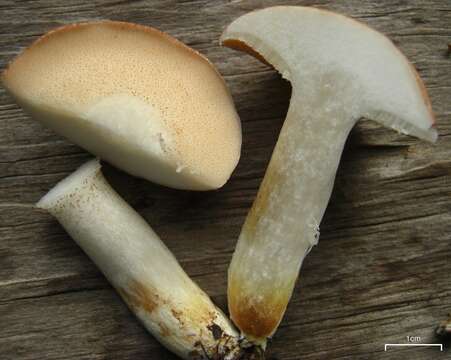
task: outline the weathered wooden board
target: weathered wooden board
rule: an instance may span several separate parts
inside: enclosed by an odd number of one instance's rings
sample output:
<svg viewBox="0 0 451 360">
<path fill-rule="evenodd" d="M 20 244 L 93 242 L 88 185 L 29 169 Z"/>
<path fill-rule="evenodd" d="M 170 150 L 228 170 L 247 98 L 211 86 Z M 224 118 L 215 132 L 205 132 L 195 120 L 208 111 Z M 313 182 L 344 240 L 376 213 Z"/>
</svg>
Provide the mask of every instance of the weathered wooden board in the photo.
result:
<svg viewBox="0 0 451 360">
<path fill-rule="evenodd" d="M 417 67 L 428 88 L 437 117 L 440 139 L 435 146 L 386 130 L 371 122 L 362 122 L 353 131 L 344 154 L 333 196 L 321 228 L 321 241 L 305 261 L 299 283 L 283 323 L 270 345 L 269 356 L 282 360 L 306 359 L 441 359 L 451 356 L 436 349 L 397 349 L 384 353 L 384 342 L 406 342 L 406 335 L 421 336 L 422 342 L 435 342 L 433 328 L 451 309 L 451 72 L 451 59 L 447 49 L 451 39 L 451 4 L 449 0 L 324 1 L 284 1 L 288 4 L 314 5 L 338 11 L 361 20 L 390 36 Z M 174 359 L 138 323 L 95 267 L 50 215 L 35 211 L 32 206 L 45 192 L 89 157 L 87 153 L 33 121 L 0 88 L 0 359 Z M 36 1 L 0 0 L 0 68 L 41 34 L 61 24 L 97 19 L 125 20 L 154 26 L 173 35 L 208 56 L 217 66 L 230 87 L 243 123 L 244 141 L 242 159 L 230 182 L 220 191 L 205 193 L 194 193 L 169 190 L 132 177 L 106 166 L 105 173 L 114 186 L 153 226 L 176 255 L 186 271 L 226 310 L 226 272 L 240 228 L 255 196 L 287 109 L 291 87 L 274 72 L 249 56 L 218 46 L 218 38 L 225 25 L 238 16 L 250 10 L 280 3 L 276 1 L 60 1 L 56 0 Z"/>
</svg>

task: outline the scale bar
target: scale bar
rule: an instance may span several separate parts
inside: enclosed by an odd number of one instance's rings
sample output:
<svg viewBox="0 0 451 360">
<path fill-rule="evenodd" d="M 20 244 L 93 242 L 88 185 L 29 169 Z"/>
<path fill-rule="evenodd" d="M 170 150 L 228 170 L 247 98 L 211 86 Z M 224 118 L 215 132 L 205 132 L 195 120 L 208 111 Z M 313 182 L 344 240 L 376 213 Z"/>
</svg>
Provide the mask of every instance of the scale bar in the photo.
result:
<svg viewBox="0 0 451 360">
<path fill-rule="evenodd" d="M 384 351 L 387 351 L 388 347 L 439 347 L 441 352 L 442 350 L 443 352 L 443 344 L 419 344 L 405 343 L 401 344 L 401 343 L 399 344 L 385 344 Z"/>
</svg>

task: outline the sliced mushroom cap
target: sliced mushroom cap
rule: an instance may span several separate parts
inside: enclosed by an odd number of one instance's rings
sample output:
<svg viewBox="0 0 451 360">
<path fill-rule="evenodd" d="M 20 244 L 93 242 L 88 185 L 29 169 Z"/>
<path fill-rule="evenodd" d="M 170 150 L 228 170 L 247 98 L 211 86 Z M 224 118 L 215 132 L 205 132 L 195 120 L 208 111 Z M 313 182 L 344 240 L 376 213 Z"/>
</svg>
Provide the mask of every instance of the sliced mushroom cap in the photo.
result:
<svg viewBox="0 0 451 360">
<path fill-rule="evenodd" d="M 225 46 L 245 51 L 261 60 L 274 66 L 291 84 L 300 102 L 304 96 L 308 101 L 311 94 L 320 85 L 328 85 L 336 91 L 340 91 L 338 98 L 340 103 L 352 104 L 355 117 L 364 116 L 400 131 L 430 141 L 436 141 L 438 131 L 433 127 L 435 120 L 428 94 L 416 70 L 398 48 L 383 34 L 354 19 L 332 12 L 309 7 L 293 6 L 277 6 L 251 12 L 240 17 L 231 23 L 222 34 L 221 41 Z"/>
<path fill-rule="evenodd" d="M 50 32 L 39 39 L 15 59 L 4 72 L 2 78 L 4 85 L 20 105 L 35 118 L 82 147 L 130 173 L 164 185 L 182 189 L 207 190 L 220 187 L 228 180 L 239 159 L 241 143 L 241 127 L 232 99 L 220 74 L 206 58 L 170 36 L 152 28 L 123 22 L 104 21 L 65 26 Z"/>
</svg>

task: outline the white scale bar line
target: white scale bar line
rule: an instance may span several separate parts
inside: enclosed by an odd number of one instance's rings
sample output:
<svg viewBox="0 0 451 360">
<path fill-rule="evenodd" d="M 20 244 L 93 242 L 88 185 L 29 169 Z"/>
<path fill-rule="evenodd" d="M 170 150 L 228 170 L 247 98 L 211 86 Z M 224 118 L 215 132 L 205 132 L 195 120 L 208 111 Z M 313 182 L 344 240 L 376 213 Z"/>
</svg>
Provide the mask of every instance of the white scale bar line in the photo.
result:
<svg viewBox="0 0 451 360">
<path fill-rule="evenodd" d="M 385 344 L 384 350 L 387 351 L 387 348 L 390 347 L 430 347 L 439 347 L 441 352 L 442 350 L 443 352 L 443 344 L 409 344 L 403 343 L 405 344 Z"/>
</svg>

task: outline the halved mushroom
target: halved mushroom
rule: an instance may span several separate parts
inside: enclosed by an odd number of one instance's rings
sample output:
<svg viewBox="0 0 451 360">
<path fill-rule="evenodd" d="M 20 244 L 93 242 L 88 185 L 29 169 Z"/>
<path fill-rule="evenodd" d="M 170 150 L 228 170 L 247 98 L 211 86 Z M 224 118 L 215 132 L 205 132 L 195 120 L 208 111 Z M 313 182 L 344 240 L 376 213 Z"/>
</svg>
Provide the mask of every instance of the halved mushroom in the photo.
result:
<svg viewBox="0 0 451 360">
<path fill-rule="evenodd" d="M 170 36 L 152 28 L 124 22 L 103 21 L 64 26 L 43 36 L 16 58 L 2 74 L 3 84 L 21 106 L 35 118 L 70 140 L 129 173 L 169 187 L 196 190 L 207 190 L 221 187 L 229 178 L 239 159 L 241 143 L 241 127 L 232 99 L 220 74 L 205 57 Z"/>
<path fill-rule="evenodd" d="M 264 344 L 277 328 L 283 316 L 304 258 L 317 242 L 319 226 L 329 200 L 344 144 L 351 129 L 361 117 L 366 117 L 399 131 L 433 142 L 437 137 L 431 105 L 425 88 L 415 69 L 389 39 L 359 22 L 335 13 L 306 7 L 279 6 L 252 12 L 237 19 L 228 26 L 222 36 L 223 45 L 243 50 L 273 65 L 292 85 L 292 95 L 287 116 L 257 197 L 242 229 L 229 271 L 228 296 L 232 319 L 245 335 L 257 344 Z"/>
</svg>

